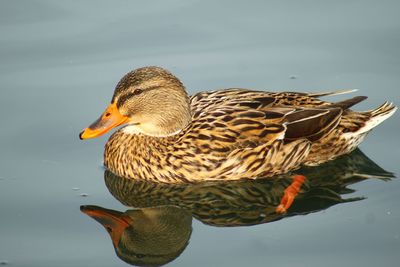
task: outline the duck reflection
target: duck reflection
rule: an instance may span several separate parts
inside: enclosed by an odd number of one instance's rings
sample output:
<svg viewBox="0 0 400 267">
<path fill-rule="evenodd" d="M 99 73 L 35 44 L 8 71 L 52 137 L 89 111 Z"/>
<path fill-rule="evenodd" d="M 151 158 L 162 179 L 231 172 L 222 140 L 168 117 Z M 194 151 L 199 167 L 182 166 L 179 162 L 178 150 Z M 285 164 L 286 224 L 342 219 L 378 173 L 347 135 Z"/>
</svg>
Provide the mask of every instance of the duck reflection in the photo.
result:
<svg viewBox="0 0 400 267">
<path fill-rule="evenodd" d="M 169 206 L 138 209 L 133 209 L 122 212 L 106 209 L 96 206 L 81 206 L 81 211 L 88 215 L 103 225 L 111 237 L 116 253 L 122 260 L 128 263 L 140 266 L 158 266 L 166 263 L 178 257 L 187 245 L 192 231 L 192 217 L 189 212 L 177 207 Z"/>
<path fill-rule="evenodd" d="M 347 186 L 369 178 L 378 178 L 384 180 L 390 180 L 394 175 L 382 169 L 357 149 L 350 154 L 316 167 L 307 167 L 288 174 L 271 179 L 264 179 L 224 183 L 224 182 L 182 185 L 158 184 L 153 182 L 135 181 L 120 177 L 107 170 L 105 172 L 105 183 L 111 194 L 123 204 L 134 208 L 123 212 L 110 210 L 95 206 L 82 206 L 81 210 L 103 225 L 109 232 L 117 254 L 121 259 L 133 265 L 146 266 L 158 266 L 171 261 L 180 255 L 187 245 L 191 234 L 192 217 L 208 225 L 217 226 L 246 226 L 276 221 L 286 217 L 320 211 L 336 204 L 360 200 L 360 197 L 342 198 L 347 194 L 355 192 Z"/>
</svg>

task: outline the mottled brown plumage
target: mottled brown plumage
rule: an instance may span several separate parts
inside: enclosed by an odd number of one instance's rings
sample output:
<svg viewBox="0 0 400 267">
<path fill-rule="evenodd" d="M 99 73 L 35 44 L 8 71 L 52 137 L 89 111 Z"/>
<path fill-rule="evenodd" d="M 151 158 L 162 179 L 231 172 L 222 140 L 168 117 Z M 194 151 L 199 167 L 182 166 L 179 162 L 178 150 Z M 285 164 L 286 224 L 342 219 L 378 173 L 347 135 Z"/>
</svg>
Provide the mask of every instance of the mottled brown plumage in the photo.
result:
<svg viewBox="0 0 400 267">
<path fill-rule="evenodd" d="M 201 92 L 189 98 L 181 82 L 169 72 L 157 67 L 145 67 L 128 73 L 117 86 L 111 103 L 129 125 L 119 130 L 111 136 L 105 147 L 104 162 L 107 168 L 119 175 L 134 179 L 149 180 L 170 183 L 197 182 L 215 180 L 228 180 L 251 179 L 274 176 L 298 168 L 301 164 L 316 165 L 353 151 L 372 128 L 391 115 L 397 109 L 394 105 L 386 103 L 376 110 L 364 112 L 356 112 L 348 109 L 367 97 L 357 97 L 336 103 L 321 101 L 318 97 L 343 93 L 347 91 L 314 94 L 290 92 L 266 92 L 235 88 L 213 91 Z M 95 124 L 88 130 L 97 131 Z M 80 137 L 84 137 L 89 134 L 83 132 Z M 101 120 L 106 120 L 106 113 Z"/>
</svg>

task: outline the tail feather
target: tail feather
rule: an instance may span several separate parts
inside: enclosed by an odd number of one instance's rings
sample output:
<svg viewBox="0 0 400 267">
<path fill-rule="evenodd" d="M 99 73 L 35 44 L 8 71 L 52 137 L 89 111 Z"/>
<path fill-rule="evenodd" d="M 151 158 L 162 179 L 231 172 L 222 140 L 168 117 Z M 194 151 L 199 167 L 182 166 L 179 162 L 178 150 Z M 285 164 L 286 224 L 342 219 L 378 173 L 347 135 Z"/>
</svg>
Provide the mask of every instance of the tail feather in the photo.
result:
<svg viewBox="0 0 400 267">
<path fill-rule="evenodd" d="M 383 116 L 389 115 L 385 119 L 391 116 L 397 109 L 397 108 L 393 103 L 389 102 L 386 101 L 386 102 L 377 108 L 373 110 L 370 111 L 372 117 Z"/>
<path fill-rule="evenodd" d="M 370 118 L 369 120 L 365 122 L 365 126 L 360 129 L 359 129 L 358 133 L 361 134 L 369 131 L 387 119 L 391 116 L 396 112 L 397 108 L 394 104 L 389 102 L 386 102 L 379 107 L 373 110 L 368 111 L 365 113 L 369 113 L 371 117 Z"/>
</svg>

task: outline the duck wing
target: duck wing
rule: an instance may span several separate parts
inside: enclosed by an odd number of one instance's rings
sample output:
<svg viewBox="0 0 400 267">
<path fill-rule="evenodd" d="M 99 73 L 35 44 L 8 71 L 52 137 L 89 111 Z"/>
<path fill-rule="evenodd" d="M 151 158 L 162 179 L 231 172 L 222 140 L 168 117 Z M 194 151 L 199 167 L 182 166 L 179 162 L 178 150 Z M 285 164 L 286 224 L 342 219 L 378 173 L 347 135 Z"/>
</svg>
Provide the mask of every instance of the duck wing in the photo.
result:
<svg viewBox="0 0 400 267">
<path fill-rule="evenodd" d="M 188 132 L 189 137 L 197 140 L 206 147 L 213 147 L 221 151 L 229 151 L 234 148 L 238 147 L 256 146 L 273 140 L 280 139 L 290 142 L 299 139 L 307 139 L 311 141 L 316 141 L 334 129 L 339 123 L 343 110 L 342 106 L 319 100 L 305 93 L 296 93 L 292 92 L 274 93 L 233 88 L 224 90 L 198 93 L 191 98 L 192 118 L 192 123 Z"/>
</svg>

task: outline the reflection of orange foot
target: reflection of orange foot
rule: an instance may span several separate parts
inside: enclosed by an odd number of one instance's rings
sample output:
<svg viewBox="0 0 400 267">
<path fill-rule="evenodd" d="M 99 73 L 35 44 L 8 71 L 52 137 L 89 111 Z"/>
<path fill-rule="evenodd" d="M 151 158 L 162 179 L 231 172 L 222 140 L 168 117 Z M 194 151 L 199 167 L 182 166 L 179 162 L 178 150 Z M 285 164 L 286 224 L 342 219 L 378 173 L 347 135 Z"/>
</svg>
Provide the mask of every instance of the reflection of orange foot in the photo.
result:
<svg viewBox="0 0 400 267">
<path fill-rule="evenodd" d="M 276 211 L 278 213 L 286 213 L 287 209 L 291 206 L 295 198 L 298 194 L 302 185 L 305 181 L 306 177 L 302 175 L 295 175 L 291 184 L 285 189 L 284 194 L 279 205 L 277 206 Z"/>
</svg>

